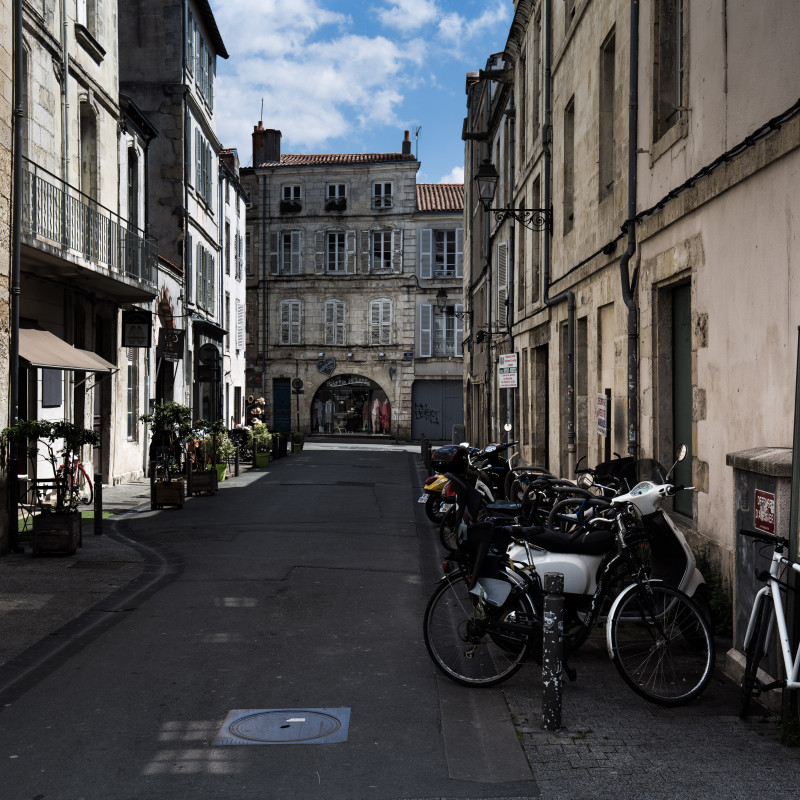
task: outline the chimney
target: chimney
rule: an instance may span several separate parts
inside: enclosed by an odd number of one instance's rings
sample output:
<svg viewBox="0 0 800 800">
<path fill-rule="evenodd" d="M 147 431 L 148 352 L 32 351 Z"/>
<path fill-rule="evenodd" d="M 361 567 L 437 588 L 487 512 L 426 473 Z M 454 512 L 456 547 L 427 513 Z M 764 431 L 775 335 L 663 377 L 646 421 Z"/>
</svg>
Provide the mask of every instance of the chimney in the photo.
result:
<svg viewBox="0 0 800 800">
<path fill-rule="evenodd" d="M 407 129 L 404 136 L 404 140 L 402 144 L 402 156 L 411 155 L 411 146 L 410 133 Z"/>
<path fill-rule="evenodd" d="M 255 125 L 252 136 L 253 140 L 253 166 L 256 167 L 265 163 L 275 163 L 280 161 L 281 155 L 281 131 L 273 129 L 264 129 L 261 119 L 256 127 Z"/>
</svg>

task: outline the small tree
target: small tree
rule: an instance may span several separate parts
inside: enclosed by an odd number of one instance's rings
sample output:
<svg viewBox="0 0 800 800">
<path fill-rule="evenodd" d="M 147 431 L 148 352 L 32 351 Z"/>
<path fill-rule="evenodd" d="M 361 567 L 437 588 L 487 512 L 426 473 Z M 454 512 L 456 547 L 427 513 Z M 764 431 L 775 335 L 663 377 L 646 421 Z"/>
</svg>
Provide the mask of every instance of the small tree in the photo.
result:
<svg viewBox="0 0 800 800">
<path fill-rule="evenodd" d="M 159 454 L 167 454 L 167 477 L 170 473 L 169 466 L 170 456 L 175 459 L 176 464 L 180 465 L 181 453 L 181 442 L 190 436 L 192 429 L 191 412 L 190 407 L 171 401 L 154 405 L 152 413 L 141 415 L 140 420 L 146 423 L 151 427 L 152 439 L 150 447 L 150 461 L 156 461 Z M 181 470 L 178 465 L 176 472 Z"/>
</svg>

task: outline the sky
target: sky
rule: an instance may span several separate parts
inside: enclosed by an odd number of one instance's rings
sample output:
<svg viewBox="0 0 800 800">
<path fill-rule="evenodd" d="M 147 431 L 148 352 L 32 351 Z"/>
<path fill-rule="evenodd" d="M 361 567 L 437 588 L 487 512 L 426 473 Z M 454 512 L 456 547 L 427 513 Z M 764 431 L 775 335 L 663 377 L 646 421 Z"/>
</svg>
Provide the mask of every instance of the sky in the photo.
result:
<svg viewBox="0 0 800 800">
<path fill-rule="evenodd" d="M 484 68 L 490 54 L 504 50 L 513 14 L 513 0 L 210 0 L 229 59 L 217 59 L 216 101 L 217 133 L 223 147 L 237 147 L 241 167 L 252 165 L 251 131 L 261 118 L 265 128 L 281 129 L 283 154 L 383 152 L 400 152 L 405 130 L 411 131 L 412 150 L 422 163 L 416 177 L 419 183 L 462 183 L 464 146 L 460 136 L 466 110 L 465 73 Z"/>
</svg>

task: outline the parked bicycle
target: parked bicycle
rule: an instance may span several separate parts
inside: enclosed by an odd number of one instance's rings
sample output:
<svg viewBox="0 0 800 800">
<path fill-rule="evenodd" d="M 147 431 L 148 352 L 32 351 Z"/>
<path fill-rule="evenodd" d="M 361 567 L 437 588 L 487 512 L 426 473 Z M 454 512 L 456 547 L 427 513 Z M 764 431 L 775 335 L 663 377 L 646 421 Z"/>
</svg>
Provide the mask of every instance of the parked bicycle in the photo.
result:
<svg viewBox="0 0 800 800">
<path fill-rule="evenodd" d="M 68 494 L 75 495 L 79 501 L 85 505 L 92 504 L 94 494 L 92 481 L 87 471 L 77 455 L 72 455 L 68 452 L 63 451 L 58 454 L 64 457 L 64 461 L 59 467 L 56 474 L 56 481 L 63 484 Z"/>
<path fill-rule="evenodd" d="M 578 530 L 566 532 L 485 522 L 465 527 L 459 534 L 459 551 L 452 556 L 455 569 L 447 572 L 428 604 L 424 619 L 424 634 L 427 650 L 438 667 L 456 682 L 472 686 L 492 686 L 514 675 L 529 656 L 540 661 L 543 596 L 539 572 L 556 571 L 565 574 L 565 670 L 571 678 L 574 674 L 567 665 L 568 655 L 584 642 L 597 623 L 605 619 L 608 651 L 621 675 L 634 691 L 656 704 L 677 705 L 691 701 L 705 689 L 714 671 L 715 648 L 708 615 L 673 582 L 672 569 L 655 579 L 653 554 L 635 502 L 652 503 L 651 492 L 673 492 L 672 485 L 642 482 L 629 493 L 610 500 L 595 497 Z M 680 585 L 698 582 L 676 548 L 666 548 L 664 556 L 681 567 Z M 659 537 L 669 536 L 670 531 L 657 530 L 649 532 Z"/>
<path fill-rule="evenodd" d="M 741 684 L 740 717 L 746 717 L 752 698 L 759 698 L 764 692 L 779 689 L 800 690 L 800 642 L 793 661 L 781 589 L 786 587 L 780 574 L 785 567 L 800 573 L 800 564 L 786 557 L 783 552 L 790 546 L 787 539 L 758 532 L 739 530 L 740 535 L 773 547 L 769 571 L 761 571 L 755 576 L 766 584 L 756 593 L 743 643 L 746 659 L 745 669 Z M 776 632 L 778 637 L 779 650 L 785 677 L 765 682 L 759 675 L 759 666 L 767 657 L 773 647 Z M 795 709 L 800 712 L 800 697 Z"/>
</svg>

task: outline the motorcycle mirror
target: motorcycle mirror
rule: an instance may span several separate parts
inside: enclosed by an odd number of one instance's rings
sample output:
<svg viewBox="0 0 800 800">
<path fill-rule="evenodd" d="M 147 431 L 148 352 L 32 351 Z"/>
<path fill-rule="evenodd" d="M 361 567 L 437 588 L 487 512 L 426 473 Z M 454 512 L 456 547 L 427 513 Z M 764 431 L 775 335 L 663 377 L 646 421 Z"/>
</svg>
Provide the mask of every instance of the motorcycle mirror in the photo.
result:
<svg viewBox="0 0 800 800">
<path fill-rule="evenodd" d="M 504 430 L 509 433 L 512 429 L 512 425 L 510 423 L 506 423 L 504 426 Z"/>
<path fill-rule="evenodd" d="M 577 482 L 578 486 L 582 488 L 587 489 L 594 485 L 594 476 L 590 473 L 586 472 L 581 474 L 578 478 Z"/>
<path fill-rule="evenodd" d="M 676 464 L 682 461 L 686 458 L 687 452 L 687 447 L 685 443 L 683 443 L 677 448 L 676 455 Z"/>
</svg>

